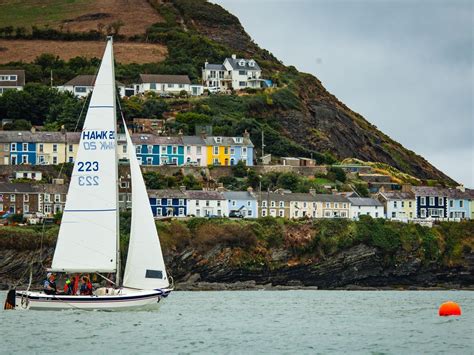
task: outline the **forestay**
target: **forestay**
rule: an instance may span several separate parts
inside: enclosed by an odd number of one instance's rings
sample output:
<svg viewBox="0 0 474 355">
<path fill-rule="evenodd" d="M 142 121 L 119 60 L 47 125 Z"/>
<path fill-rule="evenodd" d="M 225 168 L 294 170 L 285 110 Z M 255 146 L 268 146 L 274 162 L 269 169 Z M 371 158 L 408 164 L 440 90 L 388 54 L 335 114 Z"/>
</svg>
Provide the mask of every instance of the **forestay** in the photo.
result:
<svg viewBox="0 0 474 355">
<path fill-rule="evenodd" d="M 132 210 L 130 239 L 126 266 L 124 275 L 123 286 L 140 289 L 150 289 L 167 288 L 169 284 L 159 239 L 146 188 L 133 145 L 124 121 L 130 166 L 132 189 Z"/>
<path fill-rule="evenodd" d="M 66 202 L 52 265 L 52 269 L 56 271 L 81 271 L 114 272 L 116 267 L 117 241 L 117 192 L 116 121 L 115 82 L 112 42 L 109 38 L 96 80 L 83 128 Z"/>
</svg>

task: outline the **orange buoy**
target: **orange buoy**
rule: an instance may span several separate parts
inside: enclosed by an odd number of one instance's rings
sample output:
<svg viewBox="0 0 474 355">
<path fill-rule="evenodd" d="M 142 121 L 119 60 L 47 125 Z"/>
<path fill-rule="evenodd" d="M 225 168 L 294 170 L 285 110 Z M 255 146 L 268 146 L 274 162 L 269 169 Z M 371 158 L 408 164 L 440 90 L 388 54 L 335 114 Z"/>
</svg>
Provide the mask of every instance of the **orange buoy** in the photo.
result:
<svg viewBox="0 0 474 355">
<path fill-rule="evenodd" d="M 457 303 L 452 301 L 450 301 L 443 303 L 439 308 L 439 316 L 460 316 L 461 314 L 461 308 Z"/>
</svg>

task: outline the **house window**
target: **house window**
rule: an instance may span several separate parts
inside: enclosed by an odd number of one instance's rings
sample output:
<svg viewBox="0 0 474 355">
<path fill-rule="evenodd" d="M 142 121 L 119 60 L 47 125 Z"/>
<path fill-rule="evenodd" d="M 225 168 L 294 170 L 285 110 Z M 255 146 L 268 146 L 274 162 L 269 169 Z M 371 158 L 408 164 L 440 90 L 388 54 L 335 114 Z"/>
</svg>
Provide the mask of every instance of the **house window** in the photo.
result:
<svg viewBox="0 0 474 355">
<path fill-rule="evenodd" d="M 202 148 L 203 147 L 199 146 L 197 148 L 197 153 L 198 155 L 202 154 Z"/>
<path fill-rule="evenodd" d="M 49 203 L 50 201 L 50 195 L 49 194 L 45 194 L 44 197 L 44 202 L 45 202 Z"/>
<path fill-rule="evenodd" d="M 396 212 L 392 212 L 392 218 L 396 218 Z"/>
<path fill-rule="evenodd" d="M 191 154 L 191 146 L 187 146 L 186 150 L 187 152 L 187 154 Z"/>
<path fill-rule="evenodd" d="M 219 165 L 220 164 L 218 158 L 214 158 L 213 163 L 215 165 Z"/>
<path fill-rule="evenodd" d="M 168 206 L 172 205 L 172 199 L 167 199 L 167 204 Z"/>
<path fill-rule="evenodd" d="M 182 206 L 184 205 L 184 199 L 179 199 L 179 205 Z"/>
<path fill-rule="evenodd" d="M 167 147 L 165 146 L 161 146 L 161 154 L 167 154 Z"/>
<path fill-rule="evenodd" d="M 347 213 L 344 211 L 341 212 L 341 217 L 344 218 L 348 217 L 347 216 Z M 369 214 L 368 212 L 367 214 Z"/>
<path fill-rule="evenodd" d="M 220 207 L 221 205 L 221 201 L 217 201 L 217 207 Z"/>
<path fill-rule="evenodd" d="M 267 207 L 267 201 L 262 201 L 262 207 Z"/>
<path fill-rule="evenodd" d="M 178 147 L 174 146 L 172 148 L 172 154 L 177 154 L 177 148 Z"/>
<path fill-rule="evenodd" d="M 422 218 L 425 218 L 426 216 L 426 210 L 424 209 L 423 208 L 420 212 Z"/>
<path fill-rule="evenodd" d="M 147 157 L 146 160 L 146 165 L 153 165 L 153 158 L 151 157 Z"/>
<path fill-rule="evenodd" d="M 150 83 L 150 90 L 156 90 L 156 83 Z"/>
<path fill-rule="evenodd" d="M 179 88 L 184 88 L 184 84 L 179 84 Z"/>
<path fill-rule="evenodd" d="M 167 87 L 170 88 L 174 88 L 174 84 L 169 83 L 168 85 L 167 83 Z"/>
<path fill-rule="evenodd" d="M 339 208 L 339 204 L 337 203 L 335 203 L 334 206 L 334 208 Z"/>
<path fill-rule="evenodd" d="M 128 188 L 129 186 L 129 182 L 127 181 L 121 181 L 120 183 L 120 187 L 123 188 Z"/>
<path fill-rule="evenodd" d="M 10 151 L 12 152 L 16 152 L 16 143 L 12 143 L 11 146 Z"/>
<path fill-rule="evenodd" d="M 23 204 L 23 211 L 24 213 L 28 213 L 29 211 L 29 205 L 25 204 L 24 206 Z"/>
<path fill-rule="evenodd" d="M 150 155 L 153 151 L 153 146 L 152 145 L 148 145 L 147 148 L 148 155 L 149 153 Z"/>
<path fill-rule="evenodd" d="M 199 216 L 201 215 L 200 210 L 201 209 L 196 209 L 196 216 L 200 217 Z"/>
<path fill-rule="evenodd" d="M 404 201 L 401 201 L 401 207 L 404 208 Z"/>
<path fill-rule="evenodd" d="M 22 164 L 28 164 L 28 157 L 27 155 L 23 155 L 22 158 Z"/>
<path fill-rule="evenodd" d="M 157 208 L 156 211 L 156 216 L 162 216 L 162 209 L 161 208 Z"/>
<path fill-rule="evenodd" d="M 201 205 L 200 204 L 199 200 L 196 200 L 195 205 L 197 206 Z"/>
<path fill-rule="evenodd" d="M 330 218 L 331 216 L 331 212 L 329 211 L 325 211 L 324 215 L 326 218 Z"/>
<path fill-rule="evenodd" d="M 239 81 L 239 86 L 242 87 L 246 87 L 247 85 L 247 83 L 243 81 Z"/>
<path fill-rule="evenodd" d="M 23 197 L 23 201 L 25 202 L 29 202 L 29 195 L 28 194 L 24 194 Z"/>
<path fill-rule="evenodd" d="M 234 208 L 236 205 L 236 201 L 232 201 L 231 203 Z"/>
<path fill-rule="evenodd" d="M 214 155 L 218 155 L 219 153 L 219 147 L 218 146 L 214 146 L 213 149 L 213 153 Z"/>
<path fill-rule="evenodd" d="M 233 155 L 235 154 L 235 148 L 231 147 L 230 150 L 230 154 Z"/>
<path fill-rule="evenodd" d="M 16 195 L 12 194 L 10 196 L 10 200 L 11 202 L 15 202 L 16 200 Z"/>
<path fill-rule="evenodd" d="M 22 146 L 22 150 L 24 151 L 28 151 L 28 143 L 23 143 Z"/>
<path fill-rule="evenodd" d="M 422 206 L 426 205 L 426 198 L 424 197 L 420 197 L 420 205 L 424 205 Z"/>
<path fill-rule="evenodd" d="M 244 75 L 245 76 L 247 74 L 245 70 L 239 70 L 239 75 Z"/>
<path fill-rule="evenodd" d="M 347 208 L 347 204 L 346 203 L 342 203 L 344 204 L 342 205 L 345 210 Z"/>
<path fill-rule="evenodd" d="M 439 206 L 443 206 L 444 204 L 444 198 L 442 197 L 438 197 L 438 202 Z"/>
<path fill-rule="evenodd" d="M 434 204 L 435 206 L 435 198 L 433 197 L 429 197 L 429 205 L 433 206 Z"/>
<path fill-rule="evenodd" d="M 123 153 L 127 153 L 127 146 L 125 145 L 122 146 L 122 151 Z"/>
<path fill-rule="evenodd" d="M 271 207 L 275 207 L 276 205 L 275 201 L 271 201 Z"/>
<path fill-rule="evenodd" d="M 228 147 L 224 147 L 224 154 L 227 154 L 225 155 L 229 154 L 229 150 Z"/>
<path fill-rule="evenodd" d="M 409 203 L 408 202 L 410 209 L 412 206 L 412 202 L 410 200 Z"/>
<path fill-rule="evenodd" d="M 464 207 L 463 200 L 460 200 L 459 203 L 459 207 L 462 208 Z"/>
<path fill-rule="evenodd" d="M 57 163 L 58 160 L 56 156 L 53 156 L 52 160 L 53 164 L 57 164 Z"/>
<path fill-rule="evenodd" d="M 86 93 L 87 89 L 87 88 L 82 86 L 79 86 L 75 87 L 75 92 L 78 93 Z"/>
<path fill-rule="evenodd" d="M 141 154 L 141 147 L 142 146 L 138 145 L 136 147 L 136 154 Z"/>
<path fill-rule="evenodd" d="M 452 200 L 449 201 L 449 206 L 452 207 L 454 207 L 454 201 Z"/>
<path fill-rule="evenodd" d="M 54 202 L 60 202 L 60 194 L 55 194 L 54 197 Z"/>
<path fill-rule="evenodd" d="M 262 217 L 263 217 L 267 216 L 267 210 L 266 209 L 262 209 L 261 213 Z"/>
<path fill-rule="evenodd" d="M 184 208 L 179 208 L 179 216 L 184 216 Z"/>
<path fill-rule="evenodd" d="M 68 148 L 69 152 L 73 152 L 73 146 L 71 143 Z"/>
<path fill-rule="evenodd" d="M 53 150 L 53 152 L 57 152 L 57 148 L 58 148 L 57 144 L 53 144 L 53 148 L 52 146 Z"/>
</svg>

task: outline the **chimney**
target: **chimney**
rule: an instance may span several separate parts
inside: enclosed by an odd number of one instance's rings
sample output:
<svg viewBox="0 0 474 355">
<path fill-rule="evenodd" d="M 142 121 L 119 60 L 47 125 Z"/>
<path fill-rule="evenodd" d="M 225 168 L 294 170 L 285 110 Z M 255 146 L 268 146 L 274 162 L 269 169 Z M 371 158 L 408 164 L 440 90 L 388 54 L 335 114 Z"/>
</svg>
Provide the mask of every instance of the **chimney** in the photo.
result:
<svg viewBox="0 0 474 355">
<path fill-rule="evenodd" d="M 32 126 L 30 131 L 32 132 L 30 133 L 35 133 L 36 131 L 36 127 L 34 126 Z"/>
<path fill-rule="evenodd" d="M 209 63 L 208 62 L 206 58 L 205 65 L 205 69 Z"/>
<path fill-rule="evenodd" d="M 206 139 L 207 135 L 205 130 L 203 128 L 200 133 L 201 138 Z"/>
<path fill-rule="evenodd" d="M 251 194 L 253 193 L 253 189 L 250 185 L 247 189 L 248 193 Z"/>
<path fill-rule="evenodd" d="M 312 189 L 309 189 L 309 193 L 314 196 L 315 194 L 316 196 L 316 190 L 314 188 L 310 188 Z"/>
<path fill-rule="evenodd" d="M 465 188 L 462 184 L 458 186 L 457 185 L 456 189 L 462 192 L 465 192 Z"/>
<path fill-rule="evenodd" d="M 403 184 L 402 186 L 402 190 L 400 191 L 405 192 L 411 192 L 411 185 L 409 184 Z M 384 192 L 383 190 L 382 192 Z"/>
<path fill-rule="evenodd" d="M 186 186 L 182 185 L 179 187 L 180 191 L 184 193 L 186 190 Z"/>
<path fill-rule="evenodd" d="M 245 129 L 244 134 L 243 132 L 243 137 L 246 138 L 250 138 L 250 136 L 249 132 Z"/>
<path fill-rule="evenodd" d="M 61 133 L 65 134 L 66 132 L 65 126 L 63 124 L 61 127 Z"/>
<path fill-rule="evenodd" d="M 179 129 L 178 136 L 183 136 L 183 132 L 182 129 Z"/>
<path fill-rule="evenodd" d="M 232 56 L 232 60 L 233 58 L 235 61 L 236 57 L 236 54 L 232 54 L 231 58 Z"/>
</svg>

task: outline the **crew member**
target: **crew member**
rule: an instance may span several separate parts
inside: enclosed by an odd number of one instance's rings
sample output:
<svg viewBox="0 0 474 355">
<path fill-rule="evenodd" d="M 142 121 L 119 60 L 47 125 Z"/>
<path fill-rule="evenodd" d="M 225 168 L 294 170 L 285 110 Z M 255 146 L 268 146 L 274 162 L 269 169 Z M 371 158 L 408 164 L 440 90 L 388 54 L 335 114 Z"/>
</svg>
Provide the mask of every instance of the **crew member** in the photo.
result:
<svg viewBox="0 0 474 355">
<path fill-rule="evenodd" d="M 92 295 L 93 289 L 92 290 L 92 285 L 89 279 L 89 277 L 85 276 L 83 276 L 81 280 L 82 282 L 80 289 L 80 294 L 83 295 Z"/>
<path fill-rule="evenodd" d="M 53 295 L 57 294 L 57 287 L 55 281 L 55 276 L 53 273 L 49 272 L 48 271 L 46 280 L 44 280 L 43 285 L 43 290 L 45 294 L 49 295 Z"/>
</svg>

